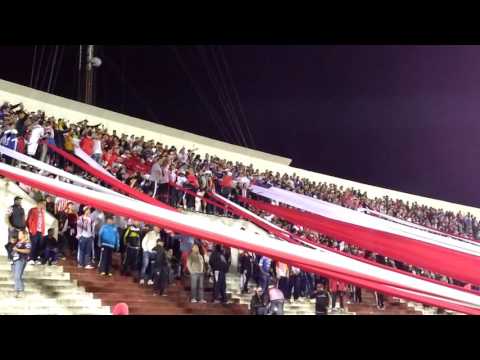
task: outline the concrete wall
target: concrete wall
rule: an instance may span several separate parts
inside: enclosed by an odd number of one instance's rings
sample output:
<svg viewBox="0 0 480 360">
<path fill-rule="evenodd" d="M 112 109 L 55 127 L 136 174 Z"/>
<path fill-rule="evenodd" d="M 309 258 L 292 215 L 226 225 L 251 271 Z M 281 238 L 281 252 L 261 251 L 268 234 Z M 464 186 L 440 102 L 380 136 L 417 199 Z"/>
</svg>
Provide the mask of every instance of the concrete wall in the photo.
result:
<svg viewBox="0 0 480 360">
<path fill-rule="evenodd" d="M 30 209 L 36 205 L 35 201 L 32 199 L 21 189 L 13 182 L 4 179 L 0 179 L 0 216 L 2 217 L 0 223 L 0 256 L 6 256 L 5 246 L 8 240 L 8 225 L 6 217 L 6 213 L 9 206 L 13 205 L 15 196 L 20 196 L 23 198 L 22 205 L 26 213 L 27 214 Z M 51 228 L 55 228 L 55 235 L 58 236 L 58 223 L 55 218 L 47 213 L 46 224 L 46 229 Z"/>
<path fill-rule="evenodd" d="M 469 212 L 480 218 L 480 209 L 400 192 L 350 181 L 322 174 L 291 167 L 289 159 L 222 142 L 131 117 L 56 96 L 6 81 L 0 80 L 0 101 L 8 101 L 12 103 L 23 102 L 26 108 L 31 111 L 42 109 L 49 115 L 77 122 L 87 118 L 91 124 L 102 123 L 110 130 L 116 129 L 118 134 L 124 133 L 133 134 L 158 141 L 168 145 L 174 145 L 178 148 L 184 146 L 188 148 L 197 148 L 202 156 L 206 153 L 246 164 L 253 163 L 255 167 L 261 170 L 267 169 L 277 172 L 291 174 L 295 172 L 299 176 L 308 178 L 317 182 L 334 183 L 345 188 L 352 187 L 368 193 L 369 197 L 382 197 L 387 195 L 392 198 L 413 202 L 452 211 Z"/>
</svg>

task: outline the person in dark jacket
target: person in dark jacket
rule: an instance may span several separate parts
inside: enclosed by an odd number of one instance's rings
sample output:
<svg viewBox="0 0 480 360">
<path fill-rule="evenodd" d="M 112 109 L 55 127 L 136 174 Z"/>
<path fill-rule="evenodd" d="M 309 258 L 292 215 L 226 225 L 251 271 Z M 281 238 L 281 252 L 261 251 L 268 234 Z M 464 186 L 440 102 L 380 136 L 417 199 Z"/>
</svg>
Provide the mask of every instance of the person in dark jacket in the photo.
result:
<svg viewBox="0 0 480 360">
<path fill-rule="evenodd" d="M 268 299 L 264 292 L 262 295 L 262 289 L 261 287 L 257 287 L 253 296 L 252 297 L 250 304 L 250 313 L 253 315 L 266 315 L 267 313 L 268 303 Z"/>
<path fill-rule="evenodd" d="M 47 236 L 45 236 L 44 241 L 45 247 L 42 262 L 42 264 L 48 263 L 49 267 L 52 263 L 56 263 L 58 254 L 58 244 L 57 240 L 54 236 L 54 230 L 55 229 L 52 228 L 48 229 Z"/>
<path fill-rule="evenodd" d="M 229 265 L 222 250 L 221 245 L 216 244 L 214 250 L 211 255 L 209 260 L 209 264 L 211 268 L 214 275 L 214 302 L 218 304 L 221 300 L 222 303 L 227 303 L 226 288 L 226 274 L 228 271 Z"/>
<path fill-rule="evenodd" d="M 327 315 L 328 313 L 328 308 L 330 301 L 330 295 L 325 289 L 324 291 L 324 287 L 323 283 L 317 283 L 316 288 L 316 290 L 311 294 L 311 298 L 316 300 L 315 305 L 315 309 L 316 315 Z"/>
<path fill-rule="evenodd" d="M 168 296 L 164 293 L 168 284 L 169 274 L 170 269 L 169 262 L 169 253 L 165 250 L 164 245 L 164 241 L 161 239 L 157 240 L 157 245 L 154 249 L 156 253 L 155 261 L 153 266 L 154 270 L 154 286 L 153 284 L 154 292 L 154 296 L 159 295 L 164 296 Z"/>
<path fill-rule="evenodd" d="M 25 229 L 26 224 L 25 211 L 21 205 L 22 198 L 19 196 L 14 197 L 14 204 L 8 208 L 7 213 L 7 222 L 9 226 L 8 230 L 9 230 L 8 237 L 9 241 L 13 233 L 17 234 L 19 230 Z"/>
<path fill-rule="evenodd" d="M 129 275 L 131 271 L 137 273 L 138 271 L 140 260 L 141 240 L 142 236 L 140 226 L 140 222 L 135 220 L 133 224 L 128 226 L 124 233 L 123 238 L 123 242 L 126 249 L 126 254 L 123 261 L 122 266 L 122 275 Z"/>
<path fill-rule="evenodd" d="M 248 283 L 251 278 L 252 278 L 254 270 L 254 259 L 252 255 L 248 252 L 245 251 L 240 254 L 239 261 L 239 271 L 242 277 L 243 281 L 241 285 L 241 290 L 242 294 L 244 294 L 248 293 Z"/>
</svg>

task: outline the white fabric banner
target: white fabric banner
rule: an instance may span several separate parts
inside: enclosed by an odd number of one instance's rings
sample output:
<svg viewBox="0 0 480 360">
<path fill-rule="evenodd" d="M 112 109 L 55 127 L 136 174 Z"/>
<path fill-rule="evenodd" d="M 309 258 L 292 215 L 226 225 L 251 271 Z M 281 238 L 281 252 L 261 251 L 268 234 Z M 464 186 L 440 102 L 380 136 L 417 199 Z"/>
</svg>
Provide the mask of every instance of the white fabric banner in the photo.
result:
<svg viewBox="0 0 480 360">
<path fill-rule="evenodd" d="M 75 138 L 74 143 L 74 154 L 85 162 L 92 167 L 113 178 L 116 178 L 111 174 L 103 167 L 81 149 L 79 145 L 79 140 Z"/>
<path fill-rule="evenodd" d="M 18 152 L 3 146 L 0 146 L 0 153 L 10 157 L 18 161 L 25 163 L 38 169 L 49 173 L 54 174 L 62 178 L 70 180 L 79 185 L 87 187 L 96 190 L 114 195 L 121 196 L 125 196 L 121 194 L 100 185 L 84 179 L 84 178 L 75 175 L 31 157 Z"/>
<path fill-rule="evenodd" d="M 254 185 L 249 190 L 259 195 L 306 211 L 339 221 L 385 232 L 421 241 L 438 246 L 443 247 L 477 256 L 480 256 L 480 244 L 461 241 L 430 233 L 369 215 L 320 200 L 304 195 L 273 187 L 267 188 Z"/>
<path fill-rule="evenodd" d="M 480 243 L 466 238 L 445 233 L 432 228 L 430 228 L 408 221 L 404 220 L 376 211 L 365 208 L 359 208 L 358 211 L 368 214 L 375 215 L 387 219 L 387 220 L 401 224 L 421 230 L 434 233 L 443 236 L 466 242 L 478 246 Z"/>
</svg>

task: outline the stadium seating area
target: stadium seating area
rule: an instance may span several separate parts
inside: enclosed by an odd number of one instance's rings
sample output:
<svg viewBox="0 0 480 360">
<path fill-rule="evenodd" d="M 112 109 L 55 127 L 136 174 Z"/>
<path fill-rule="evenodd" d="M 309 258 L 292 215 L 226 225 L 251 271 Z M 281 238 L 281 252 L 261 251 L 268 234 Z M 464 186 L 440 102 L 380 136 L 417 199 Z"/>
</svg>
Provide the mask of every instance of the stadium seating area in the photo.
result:
<svg viewBox="0 0 480 360">
<path fill-rule="evenodd" d="M 238 203 L 237 195 L 249 196 L 248 188 L 251 183 L 268 184 L 353 209 L 364 207 L 407 221 L 454 235 L 478 241 L 480 234 L 480 222 L 471 214 L 454 213 L 425 206 L 421 204 L 404 202 L 400 199 L 370 198 L 359 190 L 324 183 L 318 184 L 305 178 L 301 179 L 295 174 L 283 174 L 266 171 L 262 172 L 254 167 L 207 154 L 202 156 L 194 149 L 176 148 L 174 144 L 163 144 L 130 134 L 109 133 L 101 124 L 90 124 L 88 120 L 78 123 L 71 123 L 66 119 L 49 118 L 40 110 L 33 112 L 23 108 L 22 104 L 13 105 L 6 103 L 0 107 L 0 120 L 2 128 L 0 144 L 96 182 L 100 182 L 48 148 L 48 143 L 73 154 L 76 144 L 90 157 L 117 178 L 132 188 L 154 197 L 174 207 L 219 216 L 225 216 L 235 221 L 239 216 L 212 204 L 211 192 L 218 193 Z M 177 281 L 172 281 L 167 292 L 171 297 L 157 300 L 164 303 L 161 310 L 149 297 L 149 289 L 140 288 L 128 278 L 115 274 L 113 279 L 95 278 L 96 274 L 76 268 L 72 258 L 68 256 L 64 265 L 81 286 L 99 296 L 105 304 L 112 306 L 115 302 L 125 301 L 132 304 L 132 313 L 210 313 L 246 313 L 247 296 L 239 293 L 238 277 L 233 266 L 227 279 L 229 301 L 239 303 L 230 305 L 228 310 L 211 309 L 209 305 L 189 304 L 189 298 L 180 276 Z M 413 273 L 458 285 L 465 285 L 458 281 L 406 264 L 400 264 L 393 259 L 386 259 L 380 254 L 374 254 L 307 229 L 301 229 L 269 214 L 257 210 L 258 215 L 300 236 L 348 253 L 364 256 L 393 267 L 401 267 Z M 62 245 L 61 254 L 76 250 L 73 237 L 64 234 L 68 201 L 50 196 L 46 203 L 51 203 L 50 212 L 60 220 L 59 239 Z M 306 314 L 315 312 L 309 305 L 309 296 L 315 283 L 323 280 L 302 271 L 301 296 L 302 301 L 292 304 L 286 313 Z M 355 287 L 349 285 L 347 291 L 347 313 L 376 313 L 374 296 L 369 292 L 364 292 L 364 305 L 360 304 L 349 295 L 355 293 Z M 393 313 L 416 313 L 398 300 L 386 298 L 387 308 L 394 308 Z M 213 245 L 199 239 L 194 239 L 208 259 Z M 127 219 L 117 219 L 116 223 L 124 232 L 129 224 Z M 173 244 L 172 235 L 163 230 L 162 237 L 167 244 Z M 75 217 L 82 214 L 83 204 L 74 204 Z M 23 187 L 32 197 L 40 196 L 35 189 Z M 181 263 L 181 252 L 175 253 L 175 245 L 169 245 Z M 116 258 L 118 263 L 113 267 L 119 270 L 123 256 Z M 4 157 L 4 161 L 12 164 L 12 159 Z M 144 224 L 144 233 L 149 229 L 148 224 Z M 50 195 L 42 193 L 43 198 Z"/>
</svg>

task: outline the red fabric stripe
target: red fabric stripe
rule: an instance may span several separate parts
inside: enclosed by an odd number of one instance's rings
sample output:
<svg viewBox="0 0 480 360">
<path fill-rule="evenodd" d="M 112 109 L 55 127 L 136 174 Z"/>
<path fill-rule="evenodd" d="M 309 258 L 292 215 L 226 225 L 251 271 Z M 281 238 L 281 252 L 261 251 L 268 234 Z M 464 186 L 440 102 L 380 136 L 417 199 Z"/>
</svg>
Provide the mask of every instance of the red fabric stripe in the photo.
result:
<svg viewBox="0 0 480 360">
<path fill-rule="evenodd" d="M 462 291 L 467 291 L 478 296 L 478 292 L 468 289 L 450 284 L 437 280 L 424 277 L 384 265 L 379 264 L 373 261 L 363 258 L 363 257 L 345 253 L 338 250 L 330 248 L 324 245 L 316 243 L 307 239 L 302 239 L 285 230 L 282 232 L 272 225 L 267 222 L 263 222 L 250 215 L 244 210 L 237 209 L 241 217 L 248 217 L 253 223 L 278 237 L 291 243 L 301 244 L 303 247 L 305 242 L 324 249 L 368 264 L 386 269 L 390 271 L 416 278 L 443 286 Z M 227 205 L 220 196 L 215 198 Z M 245 198 L 241 198 L 241 200 L 245 200 Z"/>
<path fill-rule="evenodd" d="M 359 226 L 327 218 L 319 215 L 301 212 L 295 209 L 285 208 L 250 199 L 242 198 L 243 201 L 257 208 L 271 213 L 292 223 L 311 229 L 338 240 L 381 254 L 390 258 L 414 265 L 457 279 L 466 281 L 475 284 L 480 284 L 480 259 L 475 256 L 444 248 L 405 237 Z"/>
<path fill-rule="evenodd" d="M 92 167 L 84 162 L 73 155 L 63 150 L 52 144 L 47 144 L 50 149 L 74 164 L 90 174 L 101 180 L 107 184 L 120 191 L 129 195 L 134 198 L 159 207 L 174 211 L 178 210 L 165 204 L 135 189 L 130 188 L 129 186 L 114 178 L 112 178 L 104 174 L 100 171 Z"/>
<path fill-rule="evenodd" d="M 418 294 L 410 294 L 398 289 L 391 289 L 384 285 L 386 281 L 380 281 L 370 276 L 357 274 L 336 266 L 321 264 L 317 261 L 308 259 L 297 255 L 288 255 L 261 244 L 246 244 L 234 238 L 224 236 L 205 230 L 198 229 L 169 220 L 163 219 L 151 214 L 138 213 L 134 210 L 114 203 L 108 200 L 104 200 L 91 195 L 82 194 L 66 189 L 60 184 L 56 186 L 43 183 L 30 177 L 26 177 L 12 171 L 0 170 L 0 174 L 8 178 L 21 182 L 52 194 L 66 198 L 76 202 L 85 203 L 94 207 L 123 216 L 164 227 L 170 228 L 175 231 L 206 239 L 214 242 L 266 255 L 274 259 L 302 267 L 306 270 L 333 277 L 344 281 L 373 289 L 391 295 L 423 303 L 446 308 L 469 314 L 480 314 L 478 308 L 467 306 L 451 304 L 447 301 L 430 299 Z M 402 287 L 391 282 L 391 286 Z M 418 292 L 422 290 L 413 290 Z"/>
</svg>

